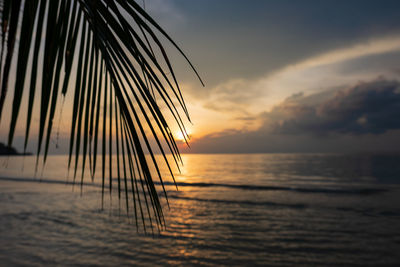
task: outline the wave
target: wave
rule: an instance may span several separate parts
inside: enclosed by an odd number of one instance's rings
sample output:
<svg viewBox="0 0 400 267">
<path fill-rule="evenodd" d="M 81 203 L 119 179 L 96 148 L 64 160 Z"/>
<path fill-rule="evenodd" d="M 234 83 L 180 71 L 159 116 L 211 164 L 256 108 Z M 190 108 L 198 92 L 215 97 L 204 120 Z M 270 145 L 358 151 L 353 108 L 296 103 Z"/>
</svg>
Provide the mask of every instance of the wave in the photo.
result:
<svg viewBox="0 0 400 267">
<path fill-rule="evenodd" d="M 72 185 L 79 185 L 95 187 L 101 187 L 101 185 L 94 183 L 83 182 L 82 184 L 78 178 L 76 182 L 70 181 L 53 180 L 42 178 L 22 178 L 4 177 L 0 177 L 0 181 L 18 182 L 35 183 L 53 184 Z"/>
<path fill-rule="evenodd" d="M 219 203 L 226 204 L 250 205 L 260 206 L 281 207 L 291 208 L 298 209 L 303 209 L 307 207 L 307 205 L 303 204 L 288 204 L 284 203 L 268 202 L 255 201 L 243 200 L 237 200 L 215 199 L 208 199 L 189 197 L 173 195 L 169 195 L 168 197 L 174 199 L 178 199 L 194 201 L 203 202 Z"/>
<path fill-rule="evenodd" d="M 302 193 L 312 193 L 335 194 L 355 194 L 366 195 L 380 193 L 389 191 L 388 189 L 376 188 L 308 188 L 296 187 L 274 186 L 253 185 L 233 184 L 211 183 L 196 183 L 178 182 L 175 184 L 179 187 L 219 187 L 237 189 L 246 190 L 269 191 L 292 191 Z M 175 185 L 174 183 L 170 182 L 164 182 L 165 185 Z"/>
<path fill-rule="evenodd" d="M 372 187 L 364 188 L 312 188 L 300 187 L 278 186 L 250 185 L 237 184 L 215 183 L 204 183 L 200 182 L 196 183 L 180 182 L 175 183 L 171 182 L 164 182 L 163 184 L 168 186 L 187 187 L 214 188 L 218 187 L 242 190 L 272 191 L 289 191 L 301 193 L 331 194 L 348 195 L 368 195 L 382 193 L 389 191 L 388 189 L 378 188 L 370 188 Z M 67 181 L 44 179 L 18 178 L 4 177 L 0 177 L 0 181 L 25 182 L 33 182 L 53 184 L 81 185 L 81 181 Z M 84 186 L 101 187 L 101 185 L 93 182 L 83 182 L 82 185 Z M 154 182 L 155 185 L 161 185 L 161 182 Z"/>
<path fill-rule="evenodd" d="M 263 206 L 271 208 L 279 208 L 294 209 L 298 210 L 311 208 L 314 209 L 320 209 L 336 211 L 345 212 L 355 213 L 363 216 L 376 217 L 385 217 L 400 218 L 400 210 L 377 210 L 369 208 L 345 207 L 336 207 L 320 206 L 308 203 L 282 203 L 267 201 L 238 200 L 226 199 L 216 199 L 214 198 L 210 199 L 194 197 L 190 197 L 173 194 L 169 194 L 168 197 L 174 199 L 192 201 L 200 202 L 221 204 L 232 205 L 236 205 L 243 206 L 241 205 L 256 206 Z"/>
</svg>

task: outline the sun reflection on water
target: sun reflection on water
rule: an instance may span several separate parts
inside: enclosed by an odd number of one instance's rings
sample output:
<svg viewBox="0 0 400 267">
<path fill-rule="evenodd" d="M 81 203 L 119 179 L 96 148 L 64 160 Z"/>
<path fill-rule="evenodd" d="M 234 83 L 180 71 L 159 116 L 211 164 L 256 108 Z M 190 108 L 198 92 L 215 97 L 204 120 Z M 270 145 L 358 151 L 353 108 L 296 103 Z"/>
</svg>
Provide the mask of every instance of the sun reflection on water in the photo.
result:
<svg viewBox="0 0 400 267">
<path fill-rule="evenodd" d="M 178 187 L 177 191 L 165 165 L 162 170 L 170 205 L 168 209 L 165 198 L 160 193 L 167 229 L 158 233 L 155 226 L 154 237 L 149 227 L 145 235 L 139 220 L 138 234 L 132 212 L 128 220 L 124 211 L 124 198 L 118 199 L 117 193 L 112 195 L 112 206 L 107 194 L 105 210 L 101 210 L 101 178 L 97 176 L 93 185 L 88 178 L 81 197 L 78 185 L 73 193 L 70 185 L 65 185 L 65 156 L 51 156 L 41 179 L 32 179 L 28 166 L 36 161 L 26 156 L 24 171 L 21 175 L 21 158 L 9 158 L 8 169 L 2 169 L 1 176 L 9 179 L 0 180 L 0 235 L 7 243 L 0 243 L 0 255 L 16 255 L 15 259 L 32 257 L 43 260 L 40 265 L 78 265 L 83 261 L 89 265 L 139 265 L 150 262 L 160 265 L 272 265 L 282 260 L 290 266 L 302 261 L 310 265 L 323 265 L 327 262 L 336 262 L 340 265 L 350 265 L 355 261 L 361 265 L 372 262 L 379 266 L 383 258 L 388 263 L 396 262 L 398 242 L 399 208 L 399 188 L 397 179 L 400 169 L 394 165 L 389 168 L 386 162 L 399 162 L 399 158 L 377 158 L 316 155 L 265 154 L 255 155 L 202 155 L 182 154 L 184 164 L 181 168 L 181 173 L 174 171 Z M 162 192 L 159 182 L 156 187 Z M 12 178 L 22 180 L 16 183 Z"/>
</svg>

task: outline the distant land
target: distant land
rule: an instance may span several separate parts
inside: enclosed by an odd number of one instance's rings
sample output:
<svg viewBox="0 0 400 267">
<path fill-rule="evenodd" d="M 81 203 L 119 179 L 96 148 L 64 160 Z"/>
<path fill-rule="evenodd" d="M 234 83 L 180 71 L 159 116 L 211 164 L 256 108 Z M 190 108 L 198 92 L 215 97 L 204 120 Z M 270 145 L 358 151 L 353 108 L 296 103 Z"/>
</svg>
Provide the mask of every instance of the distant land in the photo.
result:
<svg viewBox="0 0 400 267">
<path fill-rule="evenodd" d="M 7 146 L 2 143 L 0 143 L 0 156 L 11 155 L 31 155 L 31 153 L 20 153 L 14 148 L 10 146 Z"/>
</svg>

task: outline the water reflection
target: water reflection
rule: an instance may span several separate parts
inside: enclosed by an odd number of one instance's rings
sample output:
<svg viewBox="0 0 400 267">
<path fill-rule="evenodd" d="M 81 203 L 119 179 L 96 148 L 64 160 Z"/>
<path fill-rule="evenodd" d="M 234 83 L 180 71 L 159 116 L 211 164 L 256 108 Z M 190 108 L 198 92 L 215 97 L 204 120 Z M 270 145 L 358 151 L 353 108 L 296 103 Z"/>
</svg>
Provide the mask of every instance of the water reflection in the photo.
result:
<svg viewBox="0 0 400 267">
<path fill-rule="evenodd" d="M 140 221 L 138 234 L 132 210 L 128 219 L 124 211 L 125 199 L 118 200 L 118 194 L 106 195 L 106 208 L 101 210 L 101 181 L 99 172 L 93 184 L 87 176 L 83 194 L 65 184 L 66 156 L 51 156 L 42 176 L 32 180 L 34 170 L 27 168 L 35 162 L 34 158 L 26 157 L 22 173 L 22 158 L 8 158 L 8 168 L 2 168 L 0 183 L 0 260 L 6 265 L 22 265 L 28 263 L 58 265 L 169 265 L 293 265 L 301 263 L 305 265 L 323 265 L 328 262 L 335 265 L 368 264 L 376 265 L 397 263 L 400 240 L 398 235 L 400 222 L 399 191 L 399 165 L 394 165 L 400 158 L 395 155 L 325 155 L 259 154 L 255 155 L 183 155 L 184 165 L 176 176 L 179 187 L 177 191 L 166 168 L 161 169 L 166 178 L 166 188 L 170 201 L 170 209 L 166 204 L 166 200 L 162 198 L 167 229 L 158 234 L 155 225 L 154 238 L 150 229 L 144 235 Z M 1 167 L 6 159 L 2 158 Z"/>
</svg>

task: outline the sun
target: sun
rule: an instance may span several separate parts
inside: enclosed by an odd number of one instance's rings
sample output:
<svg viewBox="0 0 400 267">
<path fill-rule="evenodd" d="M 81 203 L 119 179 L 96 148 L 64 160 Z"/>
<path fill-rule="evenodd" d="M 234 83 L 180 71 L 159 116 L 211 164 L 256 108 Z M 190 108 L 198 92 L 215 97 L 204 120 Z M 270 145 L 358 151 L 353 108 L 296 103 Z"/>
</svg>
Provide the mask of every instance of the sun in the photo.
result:
<svg viewBox="0 0 400 267">
<path fill-rule="evenodd" d="M 185 138 L 183 133 L 179 130 L 176 131 L 174 136 L 175 140 L 185 142 Z M 187 129 L 186 131 L 189 136 L 189 137 L 188 139 L 188 136 L 186 136 L 186 140 L 190 140 L 189 139 L 190 138 L 192 133 L 191 132 L 191 131 Z"/>
</svg>

